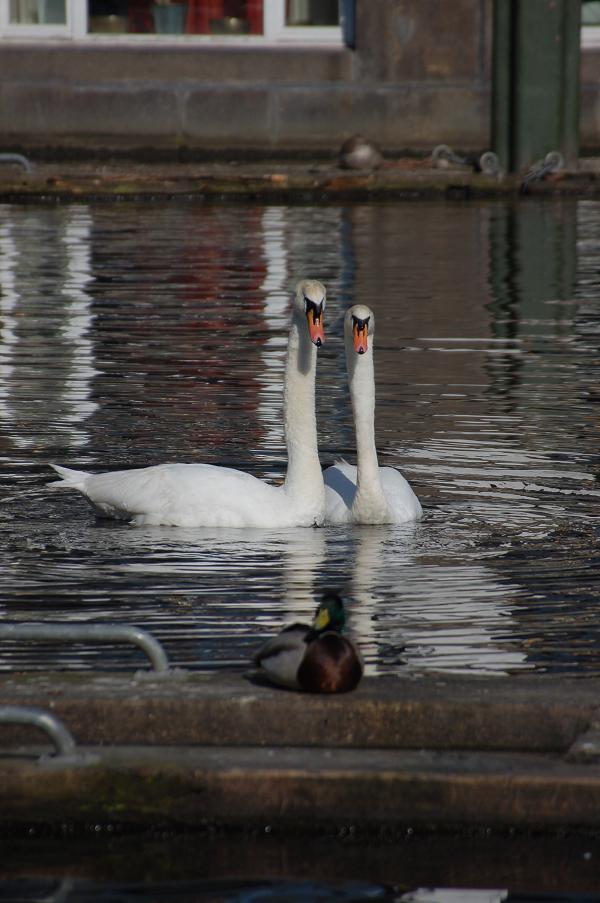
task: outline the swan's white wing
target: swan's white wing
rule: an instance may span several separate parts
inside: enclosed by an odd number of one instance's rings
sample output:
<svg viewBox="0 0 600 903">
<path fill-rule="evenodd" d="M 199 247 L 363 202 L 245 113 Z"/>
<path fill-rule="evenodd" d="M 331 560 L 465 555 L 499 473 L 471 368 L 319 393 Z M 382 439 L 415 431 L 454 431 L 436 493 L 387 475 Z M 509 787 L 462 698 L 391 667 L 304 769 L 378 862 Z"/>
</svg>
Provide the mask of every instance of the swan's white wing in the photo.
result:
<svg viewBox="0 0 600 903">
<path fill-rule="evenodd" d="M 142 469 L 118 471 L 101 474 L 85 474 L 66 470 L 64 488 L 76 488 L 86 496 L 98 512 L 104 515 L 131 520 L 137 524 L 156 524 L 180 526 L 258 527 L 288 525 L 290 514 L 290 506 L 281 487 L 274 487 L 242 471 L 205 464 L 165 464 Z"/>
<path fill-rule="evenodd" d="M 356 467 L 340 458 L 335 464 L 324 471 L 326 510 L 326 523 L 332 524 L 351 522 L 351 507 L 355 492 L 357 471 Z"/>
<path fill-rule="evenodd" d="M 326 522 L 332 524 L 353 522 L 351 510 L 356 488 L 357 468 L 343 460 L 325 470 L 324 477 L 326 492 Z M 390 515 L 392 523 L 403 523 L 419 519 L 422 515 L 422 509 L 418 499 L 407 481 L 397 469 L 389 467 L 379 467 L 379 473 L 383 491 Z"/>
<path fill-rule="evenodd" d="M 386 501 L 393 516 L 393 523 L 402 523 L 419 519 L 422 515 L 422 507 L 410 485 L 397 469 L 389 467 L 379 467 L 379 473 Z"/>
</svg>

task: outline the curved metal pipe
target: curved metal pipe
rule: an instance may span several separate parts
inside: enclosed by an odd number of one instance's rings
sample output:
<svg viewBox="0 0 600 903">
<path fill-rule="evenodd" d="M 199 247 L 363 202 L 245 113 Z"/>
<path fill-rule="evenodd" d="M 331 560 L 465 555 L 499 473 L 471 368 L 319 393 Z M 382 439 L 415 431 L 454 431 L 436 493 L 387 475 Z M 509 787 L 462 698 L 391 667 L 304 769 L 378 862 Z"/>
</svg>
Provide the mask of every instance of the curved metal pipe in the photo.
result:
<svg viewBox="0 0 600 903">
<path fill-rule="evenodd" d="M 22 166 L 28 174 L 32 174 L 32 166 L 29 160 L 23 154 L 2 152 L 0 155 L 0 163 L 15 163 Z"/>
<path fill-rule="evenodd" d="M 140 628 L 128 625 L 80 624 L 82 625 L 41 623 L 0 623 L 0 640 L 15 640 L 41 642 L 64 642 L 127 643 L 135 645 L 145 653 L 156 672 L 164 673 L 169 671 L 169 662 L 161 644 L 148 632 Z"/>
<path fill-rule="evenodd" d="M 34 707 L 14 705 L 0 705 L 0 724 L 14 724 L 25 725 L 38 728 L 46 733 L 55 745 L 58 756 L 73 756 L 76 750 L 76 744 L 71 734 L 58 718 L 43 709 Z"/>
</svg>

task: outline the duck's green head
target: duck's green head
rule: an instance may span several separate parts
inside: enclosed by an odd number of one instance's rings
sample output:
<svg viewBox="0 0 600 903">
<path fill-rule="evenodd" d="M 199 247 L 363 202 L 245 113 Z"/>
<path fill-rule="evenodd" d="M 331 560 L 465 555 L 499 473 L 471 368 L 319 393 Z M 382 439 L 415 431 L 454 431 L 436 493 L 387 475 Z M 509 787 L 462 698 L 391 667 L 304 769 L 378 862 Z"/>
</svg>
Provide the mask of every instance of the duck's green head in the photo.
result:
<svg viewBox="0 0 600 903">
<path fill-rule="evenodd" d="M 343 600 L 337 593 L 331 592 L 324 594 L 316 611 L 313 629 L 319 633 L 326 631 L 332 631 L 341 632 L 345 624 L 345 613 Z"/>
</svg>

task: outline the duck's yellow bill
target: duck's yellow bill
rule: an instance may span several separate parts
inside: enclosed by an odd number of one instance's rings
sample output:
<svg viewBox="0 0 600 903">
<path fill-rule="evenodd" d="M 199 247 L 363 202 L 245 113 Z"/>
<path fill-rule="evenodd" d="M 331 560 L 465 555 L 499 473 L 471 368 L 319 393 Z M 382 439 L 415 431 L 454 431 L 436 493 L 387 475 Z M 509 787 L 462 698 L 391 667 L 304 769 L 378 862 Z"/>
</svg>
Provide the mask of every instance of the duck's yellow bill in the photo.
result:
<svg viewBox="0 0 600 903">
<path fill-rule="evenodd" d="M 314 625 L 314 629 L 318 630 L 322 630 L 327 627 L 330 622 L 330 616 L 328 610 L 324 608 L 319 611 L 315 619 Z"/>
</svg>

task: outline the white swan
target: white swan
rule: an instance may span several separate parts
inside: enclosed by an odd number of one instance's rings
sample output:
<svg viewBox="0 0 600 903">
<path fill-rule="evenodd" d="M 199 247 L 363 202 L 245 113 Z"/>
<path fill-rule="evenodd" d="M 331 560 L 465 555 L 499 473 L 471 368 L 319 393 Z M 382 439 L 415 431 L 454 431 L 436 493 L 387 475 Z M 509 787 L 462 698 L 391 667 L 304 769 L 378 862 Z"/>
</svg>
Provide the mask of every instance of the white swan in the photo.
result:
<svg viewBox="0 0 600 903">
<path fill-rule="evenodd" d="M 344 323 L 345 344 L 348 378 L 355 425 L 357 456 L 357 468 L 341 460 L 324 471 L 326 489 L 326 523 L 396 524 L 417 520 L 422 516 L 422 508 L 414 492 L 404 477 L 395 468 L 379 467 L 375 442 L 374 422 L 375 400 L 375 384 L 373 358 L 374 316 L 372 310 L 364 305 L 355 305 L 347 311 Z"/>
<path fill-rule="evenodd" d="M 323 478 L 318 456 L 315 405 L 316 350 L 323 342 L 323 318 L 326 294 L 324 286 L 316 280 L 304 280 L 298 284 L 294 301 L 289 336 L 284 389 L 284 423 L 288 455 L 287 473 L 283 485 L 277 487 L 239 470 L 206 464 L 165 464 L 139 469 L 92 474 L 52 465 L 63 481 L 51 483 L 52 487 L 80 490 L 100 515 L 128 520 L 137 525 L 166 525 L 190 527 L 280 527 L 320 525 L 324 521 L 325 503 Z"/>
</svg>

